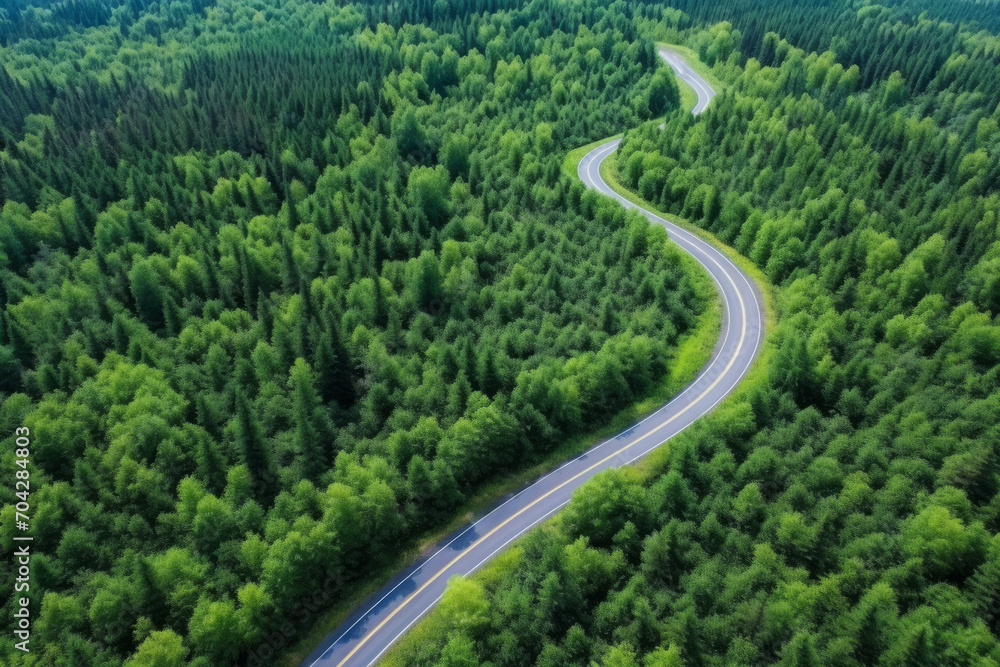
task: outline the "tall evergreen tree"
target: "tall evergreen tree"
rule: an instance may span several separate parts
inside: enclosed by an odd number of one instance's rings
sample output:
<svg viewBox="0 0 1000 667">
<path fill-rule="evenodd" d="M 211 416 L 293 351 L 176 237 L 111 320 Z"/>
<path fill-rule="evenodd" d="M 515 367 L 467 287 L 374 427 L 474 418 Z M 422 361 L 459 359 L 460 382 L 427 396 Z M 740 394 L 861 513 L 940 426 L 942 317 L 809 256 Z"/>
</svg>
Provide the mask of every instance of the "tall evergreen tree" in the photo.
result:
<svg viewBox="0 0 1000 667">
<path fill-rule="evenodd" d="M 255 496 L 266 502 L 272 496 L 276 480 L 274 473 L 270 448 L 265 438 L 260 424 L 249 401 L 242 391 L 238 391 L 236 396 L 235 441 L 242 460 L 250 472 L 253 479 Z"/>
</svg>

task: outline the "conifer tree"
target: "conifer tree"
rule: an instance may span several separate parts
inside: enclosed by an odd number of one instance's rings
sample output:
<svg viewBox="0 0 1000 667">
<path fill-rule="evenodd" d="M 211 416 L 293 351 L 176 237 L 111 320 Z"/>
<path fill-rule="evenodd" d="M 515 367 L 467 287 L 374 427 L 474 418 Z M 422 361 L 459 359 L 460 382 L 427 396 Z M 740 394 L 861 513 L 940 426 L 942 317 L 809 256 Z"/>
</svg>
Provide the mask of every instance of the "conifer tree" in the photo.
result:
<svg viewBox="0 0 1000 667">
<path fill-rule="evenodd" d="M 255 496 L 266 501 L 271 497 L 275 483 L 270 449 L 266 441 L 260 424 L 248 400 L 241 390 L 236 394 L 235 439 L 241 459 L 250 472 L 254 482 Z"/>
<path fill-rule="evenodd" d="M 324 470 L 327 464 L 325 458 L 326 444 L 320 440 L 323 434 L 317 425 L 321 408 L 313 384 L 312 372 L 309 366 L 303 359 L 298 358 L 291 369 L 289 382 L 293 392 L 293 416 L 295 424 L 295 450 L 300 459 L 304 476 L 308 479 L 315 480 Z"/>
</svg>

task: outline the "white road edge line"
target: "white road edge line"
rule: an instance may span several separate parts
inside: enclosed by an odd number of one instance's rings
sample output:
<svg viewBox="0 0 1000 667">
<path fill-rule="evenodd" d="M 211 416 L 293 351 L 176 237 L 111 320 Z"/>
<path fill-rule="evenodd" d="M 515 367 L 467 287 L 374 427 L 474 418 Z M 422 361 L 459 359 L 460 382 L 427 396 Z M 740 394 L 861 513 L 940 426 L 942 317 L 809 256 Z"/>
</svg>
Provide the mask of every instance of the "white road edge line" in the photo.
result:
<svg viewBox="0 0 1000 667">
<path fill-rule="evenodd" d="M 708 266 L 696 253 L 708 260 L 727 278 L 739 298 L 740 290 L 727 268 L 731 268 L 740 276 L 754 300 L 754 309 L 761 326 L 757 328 L 754 350 L 740 374 L 723 395 L 690 423 L 635 456 L 623 465 L 628 465 L 651 452 L 682 432 L 699 418 L 710 412 L 738 386 L 752 366 L 763 341 L 765 325 L 757 291 L 747 275 L 726 255 L 707 242 L 659 215 L 627 200 L 616 192 L 604 192 L 598 186 L 598 182 L 611 190 L 598 173 L 596 182 L 592 174 L 595 159 L 599 156 L 597 167 L 622 143 L 620 138 L 597 147 L 585 156 L 578 167 L 578 175 L 584 178 L 585 184 L 606 195 L 610 194 L 627 208 L 640 211 L 652 222 L 658 221 L 671 235 L 676 243 L 683 246 L 708 271 Z M 526 486 L 463 530 L 406 576 L 355 620 L 309 667 L 315 666 L 319 662 L 368 615 L 403 584 L 409 581 L 431 561 L 450 547 L 453 543 L 517 498 L 565 468 L 631 432 L 669 407 L 687 394 L 718 365 L 724 354 L 733 325 L 730 304 L 725 298 L 723 286 L 713 273 L 708 272 L 718 287 L 728 316 L 726 331 L 721 343 L 717 343 L 717 353 L 695 378 L 680 393 L 648 416 L 562 464 Z M 716 92 L 694 72 L 685 72 L 683 66 L 675 61 L 675 54 L 665 49 L 660 49 L 660 54 L 686 83 L 692 85 L 702 104 L 702 93 L 706 93 L 702 109 L 695 108 L 691 112 L 698 113 L 706 107 Z M 524 533 L 541 523 L 568 503 L 568 499 L 524 527 L 469 570 L 462 577 L 473 573 Z M 438 597 L 389 642 L 369 664 L 373 664 L 415 623 L 440 601 L 443 595 Z M 646 437 L 653 434 L 655 430 L 637 438 L 631 445 L 626 445 L 622 452 L 636 445 Z M 748 333 L 748 321 L 744 310 L 742 326 L 744 335 Z M 737 356 L 742 350 L 742 341 L 732 356 Z M 460 553 L 457 558 L 464 558 L 469 553 Z M 718 263 L 720 258 L 728 267 Z M 434 579 L 444 571 L 439 570 Z"/>
<path fill-rule="evenodd" d="M 555 507 L 544 515 L 535 523 L 525 527 L 486 557 L 475 566 L 464 574 L 460 574 L 456 576 L 469 576 L 479 569 L 482 565 L 491 559 L 498 553 L 503 550 L 512 542 L 529 530 L 533 528 L 566 505 L 569 501 L 567 500 Z M 389 642 L 372 660 L 366 667 L 370 667 L 376 663 L 386 651 L 431 609 L 440 602 L 443 597 L 443 593 L 433 601 Z"/>
<path fill-rule="evenodd" d="M 428 558 L 418 568 L 402 579 L 387 593 L 359 616 L 352 625 L 343 632 L 317 659 L 310 663 L 310 667 L 314 667 L 318 663 L 371 612 L 375 609 L 400 586 L 408 581 L 416 574 L 429 562 L 448 548 L 454 542 L 525 492 L 571 464 L 578 461 L 585 456 L 595 453 L 600 449 L 609 444 L 622 435 L 634 429 L 656 416 L 695 388 L 696 384 L 707 375 L 710 370 L 721 361 L 722 354 L 731 332 L 731 327 L 727 327 L 722 343 L 719 347 L 720 353 L 715 356 L 696 378 L 691 381 L 685 389 L 655 411 L 643 419 L 631 425 L 623 431 L 606 439 L 602 442 L 570 459 L 523 488 L 498 506 L 469 526 Z M 607 147 L 606 143 L 592 151 L 584 159 L 590 158 L 592 164 L 594 155 L 597 151 Z M 718 284 L 714 275 L 709 271 L 710 277 Z M 693 246 L 698 250 L 707 255 L 701 247 Z M 672 226 L 676 226 L 668 221 L 663 220 Z M 639 208 L 634 206 L 629 201 L 630 207 Z M 707 268 L 701 261 L 695 258 L 700 263 Z M 615 197 L 621 197 L 615 193 Z"/>
</svg>

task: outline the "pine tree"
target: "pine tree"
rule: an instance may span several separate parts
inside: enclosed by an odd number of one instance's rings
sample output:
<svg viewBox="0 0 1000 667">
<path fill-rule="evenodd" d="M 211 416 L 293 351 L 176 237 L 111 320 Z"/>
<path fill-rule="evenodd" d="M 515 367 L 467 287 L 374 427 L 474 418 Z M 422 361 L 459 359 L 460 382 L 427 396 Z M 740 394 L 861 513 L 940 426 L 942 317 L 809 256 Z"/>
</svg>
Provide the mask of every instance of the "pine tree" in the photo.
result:
<svg viewBox="0 0 1000 667">
<path fill-rule="evenodd" d="M 481 391 L 488 396 L 494 396 L 501 388 L 501 378 L 496 363 L 496 358 L 497 350 L 491 345 L 482 346 L 477 363 L 478 375 L 478 386 Z"/>
<path fill-rule="evenodd" d="M 318 343 L 316 347 L 315 364 L 317 376 L 317 387 L 323 402 L 335 401 L 341 408 L 348 409 L 355 403 L 356 395 L 352 382 L 348 354 L 342 343 L 337 329 L 333 322 L 334 317 L 330 315 L 324 319 L 328 322 L 327 334 L 322 328 L 317 330 Z"/>
<path fill-rule="evenodd" d="M 944 664 L 943 657 L 935 647 L 935 629 L 925 622 L 919 626 L 911 635 L 904 640 L 898 654 L 898 660 L 893 663 L 905 667 L 926 667 L 932 665 Z"/>
<path fill-rule="evenodd" d="M 255 260 L 246 251 L 245 247 L 241 245 L 238 249 L 238 258 L 242 276 L 242 295 L 243 307 L 247 310 L 252 312 L 255 308 L 257 295 L 259 290 L 259 269 Z"/>
<path fill-rule="evenodd" d="M 308 479 L 315 481 L 328 465 L 324 453 L 326 448 L 321 439 L 321 433 L 317 425 L 317 417 L 321 409 L 313 384 L 312 372 L 309 366 L 302 358 L 297 358 L 290 372 L 289 385 L 293 392 L 293 417 L 295 425 L 294 447 L 300 461 L 304 476 Z"/>
<path fill-rule="evenodd" d="M 207 435 L 198 439 L 198 449 L 196 457 L 198 476 L 202 481 L 207 489 L 213 493 L 218 494 L 223 490 L 227 472 L 227 465 L 224 458 L 213 441 Z"/>
<path fill-rule="evenodd" d="M 451 466 L 442 459 L 437 459 L 433 467 L 433 478 L 435 503 L 441 512 L 452 509 L 463 501 L 464 497 L 454 476 Z"/>
<path fill-rule="evenodd" d="M 802 631 L 794 637 L 790 643 L 784 648 L 781 664 L 782 667 L 820 667 L 821 663 L 815 647 L 815 639 L 808 631 Z"/>
<path fill-rule="evenodd" d="M 431 499 L 434 495 L 434 481 L 432 478 L 432 470 L 425 459 L 419 455 L 415 455 L 410 460 L 407 466 L 407 486 L 412 500 L 418 504 L 422 504 Z"/>
<path fill-rule="evenodd" d="M 250 403 L 242 391 L 238 390 L 236 398 L 235 435 L 237 447 L 243 461 L 254 479 L 255 495 L 265 500 L 262 504 L 267 506 L 272 495 L 275 478 L 272 467 L 270 449 L 264 437 L 260 423 L 254 413 Z"/>
<path fill-rule="evenodd" d="M 457 419 L 464 414 L 469 394 L 471 393 L 471 386 L 463 370 L 449 387 L 447 413 L 451 419 Z"/>
<path fill-rule="evenodd" d="M 163 325 L 164 319 L 164 309 L 166 297 L 155 270 L 147 261 L 138 261 L 129 273 L 130 288 L 136 305 L 136 310 L 145 323 L 153 330 L 159 329 Z"/>
<path fill-rule="evenodd" d="M 972 596 L 976 603 L 979 615 L 994 634 L 1000 633 L 1000 539 L 995 537 L 993 546 L 984 563 L 979 566 L 969 582 Z"/>
<path fill-rule="evenodd" d="M 281 242 L 282 262 L 282 289 L 284 293 L 291 294 L 299 292 L 301 277 L 298 267 L 293 256 L 293 240 L 290 234 L 285 234 Z"/>
</svg>

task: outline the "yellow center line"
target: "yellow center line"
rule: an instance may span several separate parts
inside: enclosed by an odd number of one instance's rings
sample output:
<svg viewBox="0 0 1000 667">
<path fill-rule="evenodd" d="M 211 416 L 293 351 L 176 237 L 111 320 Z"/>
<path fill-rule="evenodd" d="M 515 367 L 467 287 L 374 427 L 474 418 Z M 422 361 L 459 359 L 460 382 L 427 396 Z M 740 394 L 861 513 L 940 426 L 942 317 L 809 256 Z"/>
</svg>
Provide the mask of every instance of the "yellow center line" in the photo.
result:
<svg viewBox="0 0 1000 667">
<path fill-rule="evenodd" d="M 733 278 L 725 268 L 716 263 L 735 289 L 740 305 L 743 326 L 737 348 L 722 372 L 697 398 L 690 402 L 677 413 L 652 430 L 636 439 L 555 487 L 533 501 L 492 529 L 456 556 L 403 601 L 382 621 L 364 636 L 352 650 L 336 666 L 341 667 L 397 614 L 424 590 L 457 562 L 502 528 L 543 500 L 584 475 L 670 424 L 703 399 L 727 374 L 735 362 L 743 346 L 747 331 L 745 302 Z"/>
</svg>

